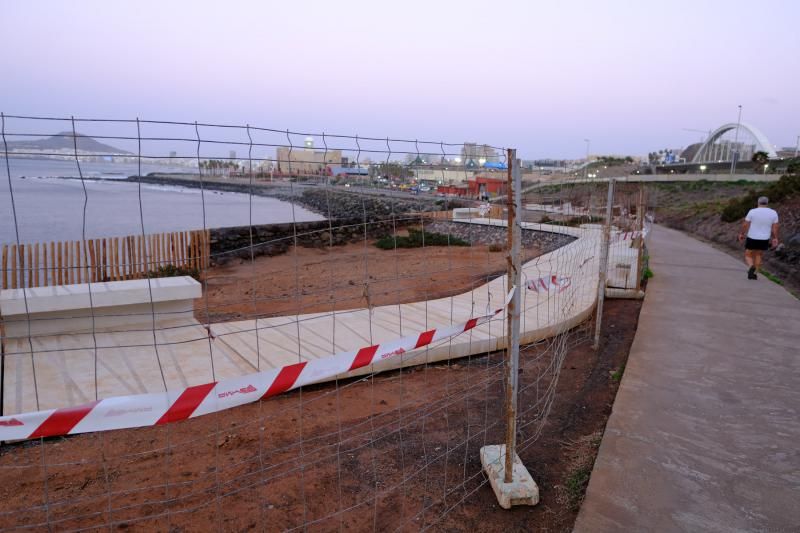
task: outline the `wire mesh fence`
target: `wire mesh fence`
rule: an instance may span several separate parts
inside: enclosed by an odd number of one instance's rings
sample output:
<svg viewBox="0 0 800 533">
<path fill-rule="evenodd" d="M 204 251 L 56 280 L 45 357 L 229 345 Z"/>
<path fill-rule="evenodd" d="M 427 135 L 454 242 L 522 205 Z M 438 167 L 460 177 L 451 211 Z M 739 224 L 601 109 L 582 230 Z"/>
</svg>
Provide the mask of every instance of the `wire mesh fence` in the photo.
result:
<svg viewBox="0 0 800 533">
<path fill-rule="evenodd" d="M 0 522 L 3 528 L 87 529 L 118 526 L 144 529 L 391 530 L 448 529 L 466 519 L 476 499 L 493 499 L 478 457 L 481 447 L 503 441 L 507 279 L 507 192 L 510 161 L 504 148 L 474 143 L 453 143 L 287 131 L 250 126 L 138 120 L 59 119 L 2 115 L 2 147 L 6 178 L 2 198 L 2 244 L 11 247 L 56 241 L 85 242 L 135 235 L 147 259 L 152 244 L 156 268 L 145 268 L 133 279 L 67 276 L 65 285 L 2 291 L 2 440 L 0 464 L 5 503 Z M 521 348 L 517 452 L 525 460 L 546 428 L 566 356 L 592 336 L 587 325 L 596 301 L 606 183 L 566 180 L 527 184 L 522 217 Z M 609 264 L 612 282 L 638 290 L 643 204 L 633 190 L 616 193 L 612 243 L 624 243 Z M 207 259 L 175 265 L 150 236 L 170 232 L 194 232 L 203 236 Z M 179 240 L 167 249 L 182 257 L 197 257 L 195 242 Z"/>
</svg>

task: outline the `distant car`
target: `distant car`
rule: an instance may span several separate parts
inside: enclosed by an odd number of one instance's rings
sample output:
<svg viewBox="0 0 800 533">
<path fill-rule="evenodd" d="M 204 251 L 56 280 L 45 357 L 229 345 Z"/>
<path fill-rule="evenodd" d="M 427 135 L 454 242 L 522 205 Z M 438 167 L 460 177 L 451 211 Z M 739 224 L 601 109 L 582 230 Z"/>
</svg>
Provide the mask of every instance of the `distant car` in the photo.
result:
<svg viewBox="0 0 800 533">
<path fill-rule="evenodd" d="M 421 185 L 420 187 L 419 185 L 419 191 L 422 192 L 428 192 L 431 190 L 430 187 L 429 187 L 425 185 Z"/>
</svg>

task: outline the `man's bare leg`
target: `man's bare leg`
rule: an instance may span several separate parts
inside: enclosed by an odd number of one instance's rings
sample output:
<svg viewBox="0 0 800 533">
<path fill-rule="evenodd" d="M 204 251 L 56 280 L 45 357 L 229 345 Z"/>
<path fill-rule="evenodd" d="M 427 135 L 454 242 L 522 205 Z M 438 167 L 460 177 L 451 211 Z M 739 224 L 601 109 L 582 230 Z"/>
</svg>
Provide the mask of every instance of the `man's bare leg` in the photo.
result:
<svg viewBox="0 0 800 533">
<path fill-rule="evenodd" d="M 753 251 L 753 266 L 755 267 L 756 271 L 756 272 L 760 272 L 760 269 L 762 260 L 762 256 L 763 252 L 759 250 L 755 251 Z"/>
<path fill-rule="evenodd" d="M 752 250 L 745 250 L 745 262 L 748 267 L 753 267 L 754 265 L 754 261 L 753 257 L 754 253 Z"/>
</svg>

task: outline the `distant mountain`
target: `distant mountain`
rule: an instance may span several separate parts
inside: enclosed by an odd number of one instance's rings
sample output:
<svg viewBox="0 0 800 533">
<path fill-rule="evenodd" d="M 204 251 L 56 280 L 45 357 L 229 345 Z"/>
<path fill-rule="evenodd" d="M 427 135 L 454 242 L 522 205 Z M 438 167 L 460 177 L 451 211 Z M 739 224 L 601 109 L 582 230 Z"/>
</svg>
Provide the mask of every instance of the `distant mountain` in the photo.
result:
<svg viewBox="0 0 800 533">
<path fill-rule="evenodd" d="M 50 137 L 39 139 L 20 141 L 10 141 L 7 143 L 10 150 L 22 150 L 29 149 L 46 151 L 50 150 L 54 151 L 59 150 L 74 150 L 76 143 L 78 150 L 86 152 L 101 154 L 108 153 L 127 155 L 131 153 L 97 141 L 93 138 L 76 132 L 74 139 L 72 131 L 64 131 Z"/>
</svg>

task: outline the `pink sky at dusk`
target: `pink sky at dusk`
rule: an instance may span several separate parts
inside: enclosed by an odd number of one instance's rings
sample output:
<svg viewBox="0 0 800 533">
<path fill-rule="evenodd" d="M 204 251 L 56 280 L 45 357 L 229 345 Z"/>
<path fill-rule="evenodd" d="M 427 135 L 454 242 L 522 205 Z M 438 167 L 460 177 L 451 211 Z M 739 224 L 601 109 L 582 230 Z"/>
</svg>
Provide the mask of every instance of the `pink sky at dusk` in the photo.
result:
<svg viewBox="0 0 800 533">
<path fill-rule="evenodd" d="M 592 139 L 592 153 L 643 154 L 654 149 L 685 146 L 702 136 L 682 128 L 708 130 L 736 119 L 737 105 L 743 105 L 743 120 L 757 126 L 778 146 L 794 146 L 800 131 L 800 31 L 800 1 L 620 1 L 418 2 L 345 1 L 267 2 L 48 1 L 0 2 L 0 111 L 10 114 L 214 121 L 299 130 L 451 141 L 474 141 L 517 147 L 523 157 L 582 157 L 585 137 Z"/>
</svg>

